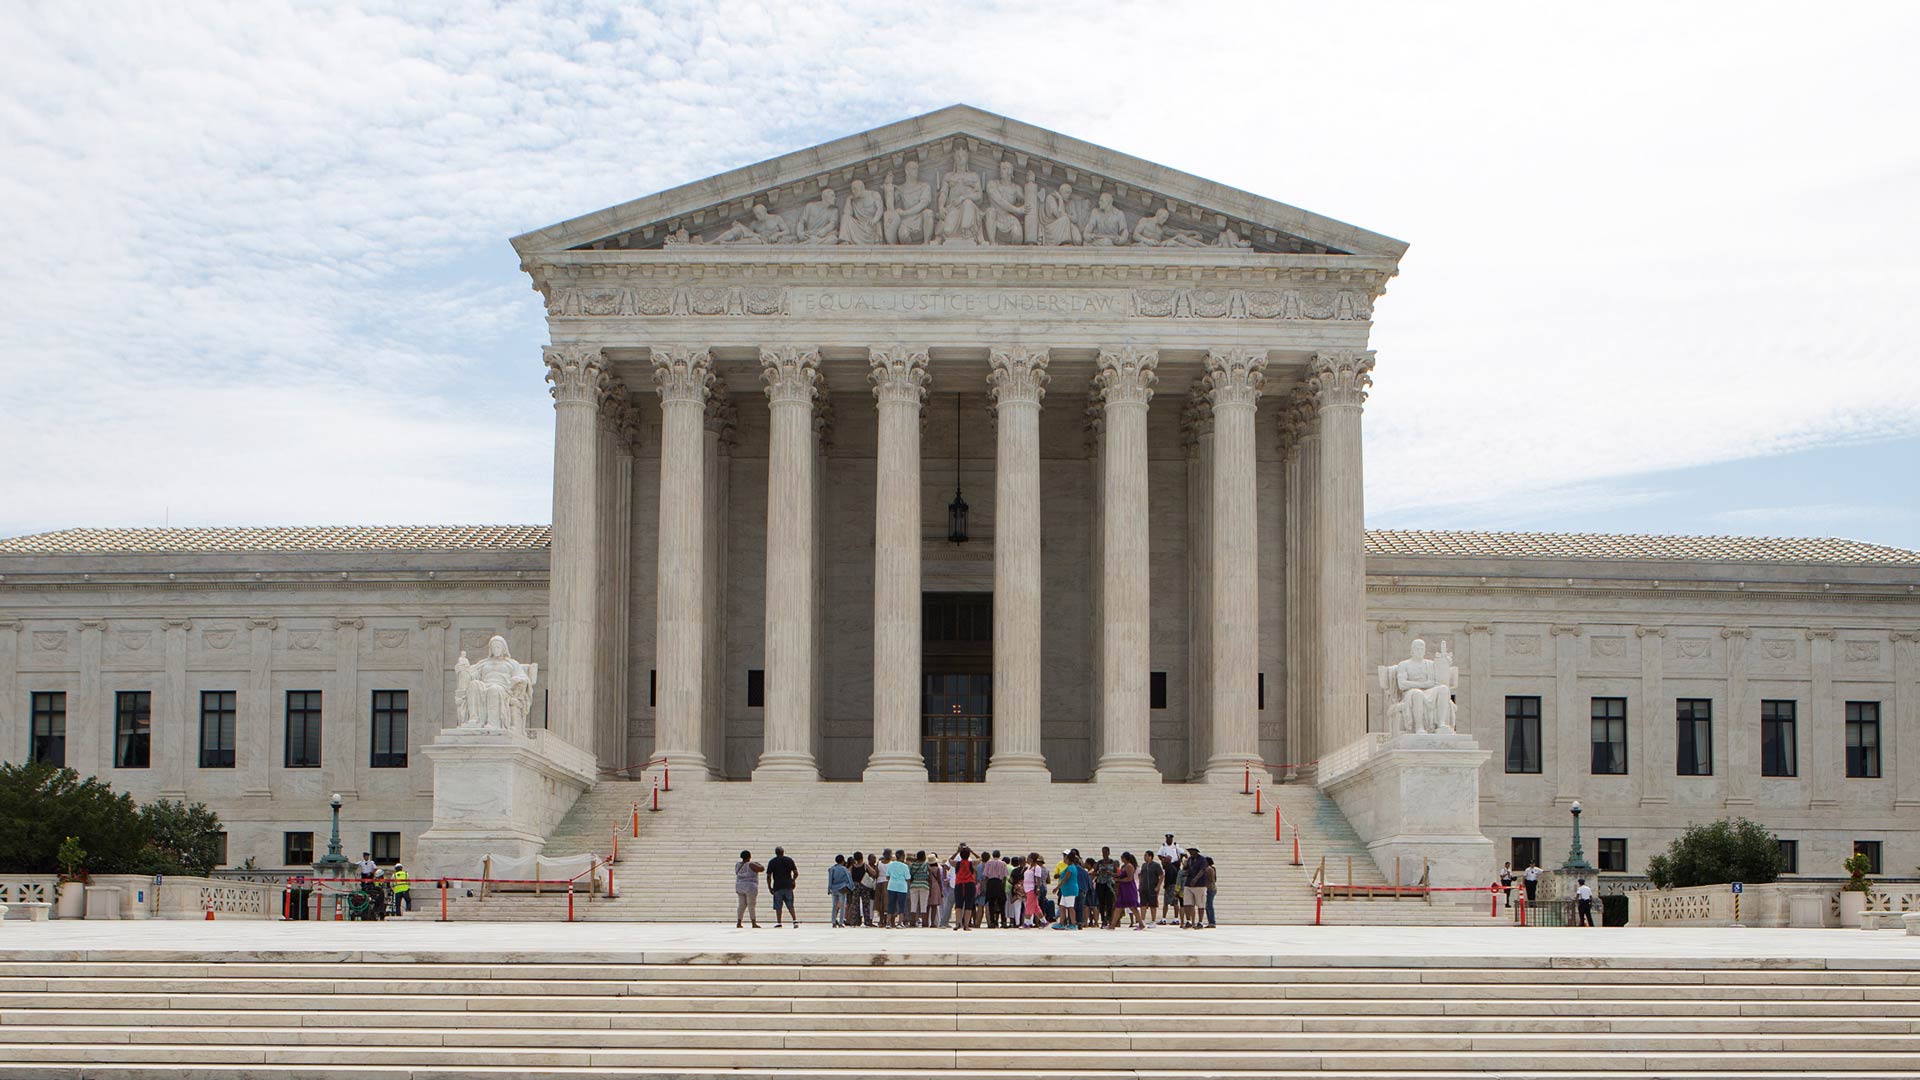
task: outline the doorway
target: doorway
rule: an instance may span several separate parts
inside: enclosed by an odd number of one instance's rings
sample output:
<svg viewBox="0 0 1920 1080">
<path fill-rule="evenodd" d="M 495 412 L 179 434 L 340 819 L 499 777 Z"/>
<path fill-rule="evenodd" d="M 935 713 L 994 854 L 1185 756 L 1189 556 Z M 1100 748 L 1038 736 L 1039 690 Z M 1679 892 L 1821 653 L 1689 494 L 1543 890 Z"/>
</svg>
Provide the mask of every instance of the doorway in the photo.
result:
<svg viewBox="0 0 1920 1080">
<path fill-rule="evenodd" d="M 992 751 L 992 593 L 927 593 L 923 595 L 923 753 L 931 782 L 982 782 Z"/>
</svg>

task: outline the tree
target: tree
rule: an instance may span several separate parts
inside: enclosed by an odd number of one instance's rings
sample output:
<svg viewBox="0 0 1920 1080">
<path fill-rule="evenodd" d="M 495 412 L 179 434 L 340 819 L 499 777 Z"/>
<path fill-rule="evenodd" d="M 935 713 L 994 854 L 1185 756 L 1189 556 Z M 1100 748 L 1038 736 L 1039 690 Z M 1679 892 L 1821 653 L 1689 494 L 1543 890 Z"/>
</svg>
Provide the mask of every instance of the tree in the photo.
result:
<svg viewBox="0 0 1920 1080">
<path fill-rule="evenodd" d="M 1740 882 L 1759 884 L 1775 881 L 1780 871 L 1781 858 L 1777 836 L 1745 817 L 1689 826 L 1685 833 L 1671 844 L 1667 852 L 1649 859 L 1647 874 L 1657 888 L 1679 888 Z"/>
<path fill-rule="evenodd" d="M 74 770 L 41 763 L 22 765 L 0 764 L 0 872 L 46 874 L 59 872 L 58 852 L 64 839 L 74 837 L 87 854 L 84 869 L 91 873 L 137 872 L 148 835 L 131 796 L 113 793 L 109 785 L 95 778 L 82 779 Z"/>
<path fill-rule="evenodd" d="M 139 814 L 147 839 L 140 868 L 141 873 L 203 875 L 215 867 L 219 861 L 220 822 L 216 814 L 203 804 L 161 800 L 141 807 Z"/>
</svg>

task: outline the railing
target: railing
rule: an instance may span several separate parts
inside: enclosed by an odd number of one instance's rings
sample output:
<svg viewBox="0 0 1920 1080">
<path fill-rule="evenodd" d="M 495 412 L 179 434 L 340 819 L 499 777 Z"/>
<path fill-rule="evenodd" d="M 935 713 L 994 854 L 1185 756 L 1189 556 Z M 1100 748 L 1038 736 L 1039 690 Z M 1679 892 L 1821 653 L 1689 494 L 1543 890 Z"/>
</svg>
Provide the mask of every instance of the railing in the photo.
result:
<svg viewBox="0 0 1920 1080">
<path fill-rule="evenodd" d="M 34 903 L 55 903 L 58 879 L 54 874 L 42 875 L 0 875 L 0 904 L 15 905 Z"/>
<path fill-rule="evenodd" d="M 1390 737 L 1389 733 L 1380 732 L 1367 734 L 1319 758 L 1318 762 L 1317 783 L 1323 788 L 1335 779 L 1348 774 L 1364 765 Z"/>
</svg>

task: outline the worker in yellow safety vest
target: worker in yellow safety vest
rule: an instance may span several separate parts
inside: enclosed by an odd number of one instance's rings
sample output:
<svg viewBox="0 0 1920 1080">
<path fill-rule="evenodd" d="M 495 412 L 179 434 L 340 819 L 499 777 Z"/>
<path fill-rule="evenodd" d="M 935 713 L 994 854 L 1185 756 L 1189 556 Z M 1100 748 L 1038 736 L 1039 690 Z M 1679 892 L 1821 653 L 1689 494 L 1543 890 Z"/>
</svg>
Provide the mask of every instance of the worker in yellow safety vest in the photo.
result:
<svg viewBox="0 0 1920 1080">
<path fill-rule="evenodd" d="M 402 904 L 409 913 L 412 911 L 409 876 L 403 864 L 396 863 L 391 876 L 393 896 L 393 913 L 396 917 L 401 914 Z"/>
</svg>

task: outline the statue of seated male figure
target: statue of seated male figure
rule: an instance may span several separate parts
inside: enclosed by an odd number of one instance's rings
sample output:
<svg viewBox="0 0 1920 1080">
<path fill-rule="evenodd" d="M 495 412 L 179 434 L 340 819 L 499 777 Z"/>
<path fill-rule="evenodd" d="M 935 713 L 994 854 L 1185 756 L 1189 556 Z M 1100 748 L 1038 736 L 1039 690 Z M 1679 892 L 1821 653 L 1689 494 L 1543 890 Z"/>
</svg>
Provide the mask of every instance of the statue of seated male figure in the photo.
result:
<svg viewBox="0 0 1920 1080">
<path fill-rule="evenodd" d="M 1389 730 L 1398 733 L 1452 733 L 1455 729 L 1455 704 L 1451 695 L 1459 673 L 1445 642 L 1436 658 L 1427 658 L 1425 640 L 1415 639 L 1411 644 L 1411 657 L 1392 665 L 1383 665 L 1378 668 L 1379 685 L 1386 691 Z"/>
</svg>

